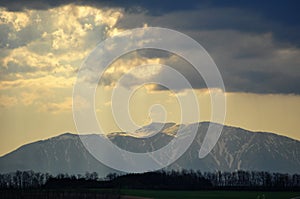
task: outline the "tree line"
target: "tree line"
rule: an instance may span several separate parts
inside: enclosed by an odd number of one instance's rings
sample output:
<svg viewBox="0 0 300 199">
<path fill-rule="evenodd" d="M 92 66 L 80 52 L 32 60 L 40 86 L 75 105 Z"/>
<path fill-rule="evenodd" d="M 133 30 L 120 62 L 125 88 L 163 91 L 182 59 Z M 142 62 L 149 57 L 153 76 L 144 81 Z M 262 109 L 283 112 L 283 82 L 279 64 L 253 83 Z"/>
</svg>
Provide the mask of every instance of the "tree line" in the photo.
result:
<svg viewBox="0 0 300 199">
<path fill-rule="evenodd" d="M 204 172 L 191 170 L 171 171 L 163 171 L 150 172 L 138 174 L 122 174 L 124 175 L 113 173 L 109 174 L 104 178 L 100 178 L 96 172 L 88 172 L 84 175 L 78 174 L 80 175 L 59 174 L 55 176 L 49 174 L 30 171 L 17 171 L 12 173 L 0 174 L 0 189 L 36 189 L 83 188 L 111 188 L 150 189 L 196 190 L 232 189 L 241 190 L 279 190 L 286 191 L 295 190 L 300 191 L 300 174 L 290 174 L 274 173 L 257 171 L 211 172 Z"/>
</svg>

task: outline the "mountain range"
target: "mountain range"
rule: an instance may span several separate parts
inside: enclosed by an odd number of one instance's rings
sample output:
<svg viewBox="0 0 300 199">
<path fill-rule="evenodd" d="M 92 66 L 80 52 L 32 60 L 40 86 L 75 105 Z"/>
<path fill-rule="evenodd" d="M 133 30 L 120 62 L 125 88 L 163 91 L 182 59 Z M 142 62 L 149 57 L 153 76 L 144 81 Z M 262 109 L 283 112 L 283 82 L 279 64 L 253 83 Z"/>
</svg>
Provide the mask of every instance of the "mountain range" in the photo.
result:
<svg viewBox="0 0 300 199">
<path fill-rule="evenodd" d="M 234 127 L 224 126 L 221 136 L 214 148 L 205 158 L 199 159 L 198 154 L 209 123 L 204 122 L 197 124 L 199 126 L 197 134 L 193 142 L 187 151 L 176 161 L 167 167 L 166 170 L 175 169 L 191 169 L 205 171 L 231 171 L 238 170 L 279 172 L 284 173 L 300 173 L 300 141 L 271 133 L 261 132 L 253 132 Z M 76 134 L 67 133 L 48 139 L 39 141 L 24 145 L 16 150 L 0 157 L 0 173 L 13 172 L 17 170 L 34 170 L 32 171 L 54 174 L 62 173 L 75 174 L 82 174 L 95 171 L 101 176 L 106 176 L 108 173 L 117 172 L 101 163 L 89 153 L 82 143 L 80 137 Z M 121 132 L 112 133 L 107 136 L 112 142 L 121 148 L 134 152 L 139 153 L 156 150 L 164 146 L 168 143 L 175 137 L 180 125 L 173 123 L 159 124 L 161 123 L 152 123 L 143 127 L 132 134 Z M 157 128 L 163 126 L 157 133 L 153 134 Z M 91 134 L 85 136 L 90 137 L 99 135 Z M 137 135 L 143 135 L 139 138 Z"/>
</svg>

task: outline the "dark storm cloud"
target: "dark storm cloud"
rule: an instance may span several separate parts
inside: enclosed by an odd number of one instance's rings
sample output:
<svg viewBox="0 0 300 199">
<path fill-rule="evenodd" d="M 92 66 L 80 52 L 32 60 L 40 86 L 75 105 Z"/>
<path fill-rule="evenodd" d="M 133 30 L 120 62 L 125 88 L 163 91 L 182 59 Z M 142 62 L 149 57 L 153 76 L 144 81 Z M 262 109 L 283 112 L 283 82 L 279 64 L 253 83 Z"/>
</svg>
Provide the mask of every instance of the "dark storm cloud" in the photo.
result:
<svg viewBox="0 0 300 199">
<path fill-rule="evenodd" d="M 189 0 L 181 1 L 177 0 L 169 1 L 154 0 L 150 1 L 144 0 L 135 0 L 129 1 L 117 0 L 113 1 L 107 0 L 87 0 L 83 1 L 77 0 L 65 0 L 61 1 L 55 0 L 33 0 L 29 1 L 5 0 L 0 2 L 0 6 L 4 6 L 10 10 L 21 10 L 26 8 L 41 9 L 46 9 L 71 3 L 82 5 L 89 5 L 99 7 L 119 7 L 124 8 L 128 13 L 143 10 L 150 16 L 158 16 L 173 12 L 198 10 L 196 11 L 209 10 L 213 7 L 217 12 L 212 12 L 211 16 L 215 21 L 209 20 L 206 24 L 200 21 L 196 18 L 179 18 L 176 20 L 188 20 L 190 23 L 183 23 L 174 28 L 183 28 L 182 26 L 191 26 L 195 28 L 210 29 L 236 29 L 241 31 L 264 32 L 273 32 L 276 37 L 281 40 L 293 44 L 300 45 L 300 40 L 299 36 L 300 27 L 299 23 L 300 15 L 298 9 L 300 5 L 300 1 L 292 0 L 287 2 L 285 1 L 261 1 L 257 0 L 251 1 L 205 1 Z M 229 9 L 229 8 L 238 10 L 240 12 L 232 11 L 227 13 L 219 18 L 213 16 L 218 16 L 222 9 Z M 252 16 L 249 17 L 248 13 L 252 13 Z"/>
<path fill-rule="evenodd" d="M 71 3 L 82 5 L 88 5 L 102 7 L 120 7 L 124 8 L 129 11 L 135 10 L 135 8 L 144 8 L 148 10 L 150 14 L 160 14 L 166 12 L 174 11 L 179 10 L 194 9 L 196 5 L 199 5 L 198 1 L 190 0 L 185 1 L 184 4 L 179 0 L 168 1 L 154 0 L 150 1 L 144 0 L 143 1 L 139 0 L 124 1 L 124 0 L 69 0 L 30 0 L 21 2 L 17 0 L 4 0 L 0 2 L 0 6 L 4 6 L 10 10 L 21 10 L 26 8 L 31 9 L 46 9 Z"/>
<path fill-rule="evenodd" d="M 118 28 L 131 28 L 140 27 L 146 23 L 150 26 L 157 26 L 175 29 L 187 34 L 203 45 L 209 52 L 219 68 L 224 80 L 227 91 L 249 92 L 260 93 L 293 93 L 300 94 L 300 56 L 299 52 L 300 42 L 300 13 L 298 10 L 300 6 L 300 1 L 260 1 L 256 0 L 252 1 L 205 1 L 189 0 L 181 1 L 177 0 L 173 1 L 163 1 L 159 0 L 145 1 L 138 0 L 126 1 L 121 0 L 111 1 L 99 1 L 95 0 L 79 1 L 65 0 L 61 1 L 55 0 L 37 0 L 29 1 L 5 0 L 0 2 L 0 6 L 3 6 L 10 10 L 35 9 L 46 9 L 71 3 L 82 5 L 88 5 L 101 8 L 110 7 L 115 7 L 124 8 L 125 12 L 124 16 L 117 24 Z M 177 69 L 190 80 L 194 88 L 201 88 L 205 87 L 202 80 L 191 70 L 186 70 L 187 64 L 173 63 L 173 67 Z M 162 57 L 157 53 L 144 54 L 144 57 Z M 281 51 L 288 51 L 287 55 L 280 54 Z M 0 34 L 7 34 L 7 31 Z M 162 90 L 165 88 L 156 88 Z"/>
<path fill-rule="evenodd" d="M 237 76 L 234 76 L 231 74 L 227 76 L 223 77 L 225 85 L 226 85 L 227 91 L 234 92 L 242 92 L 257 93 L 261 94 L 265 93 L 269 93 L 276 94 L 274 93 L 289 94 L 300 94 L 300 81 L 299 77 L 292 76 L 280 73 L 253 72 L 245 72 Z"/>
<path fill-rule="evenodd" d="M 150 1 L 144 0 L 135 0 L 129 1 L 117 0 L 113 1 L 107 0 L 87 0 L 83 1 L 77 0 L 65 0 L 61 1 L 55 0 L 32 0 L 26 1 L 8 0 L 0 1 L 0 6 L 3 6 L 10 10 L 21 10 L 26 8 L 33 9 L 46 9 L 71 3 L 82 5 L 89 5 L 99 7 L 120 7 L 125 9 L 127 13 L 136 13 L 143 10 L 149 16 L 161 16 L 169 13 L 182 12 L 186 13 L 171 21 L 161 21 L 157 19 L 149 25 L 174 28 L 179 30 L 190 29 L 231 29 L 250 32 L 272 32 L 275 38 L 281 41 L 294 45 L 300 46 L 300 37 L 298 36 L 300 31 L 300 23 L 298 22 L 300 18 L 300 13 L 298 9 L 300 5 L 300 1 L 293 0 L 289 1 L 260 1 L 256 0 L 252 1 L 205 1 L 189 0 L 181 1 L 177 0 L 169 1 L 154 0 Z M 129 22 L 130 28 L 140 26 L 138 23 L 140 19 L 136 19 Z M 129 24 L 125 15 L 125 20 L 121 21 L 120 26 L 123 27 Z M 202 17 L 205 13 L 206 17 Z"/>
<path fill-rule="evenodd" d="M 274 34 L 278 39 L 300 45 L 300 36 L 299 38 L 300 26 L 299 22 L 300 16 L 299 8 L 300 6 L 300 1 L 293 0 L 289 1 L 260 1 L 257 0 L 253 1 L 220 1 L 220 5 L 224 4 L 224 6 L 230 6 L 239 8 L 243 10 L 247 10 L 251 12 L 256 13 L 260 15 L 268 21 L 274 25 L 265 24 L 268 29 L 272 32 L 274 32 Z"/>
</svg>

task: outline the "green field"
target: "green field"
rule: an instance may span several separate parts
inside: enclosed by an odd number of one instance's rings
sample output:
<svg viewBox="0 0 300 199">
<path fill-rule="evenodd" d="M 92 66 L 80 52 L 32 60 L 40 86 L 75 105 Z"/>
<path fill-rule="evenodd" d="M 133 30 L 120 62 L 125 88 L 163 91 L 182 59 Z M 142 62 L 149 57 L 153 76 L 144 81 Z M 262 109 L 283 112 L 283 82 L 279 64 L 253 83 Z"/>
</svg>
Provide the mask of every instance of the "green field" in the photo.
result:
<svg viewBox="0 0 300 199">
<path fill-rule="evenodd" d="M 288 199 L 296 197 L 300 197 L 300 192 L 262 192 L 252 191 L 254 192 L 246 191 L 166 191 L 146 190 L 122 190 L 120 194 L 125 195 L 138 196 L 159 199 L 192 199 L 196 198 L 211 199 Z"/>
</svg>

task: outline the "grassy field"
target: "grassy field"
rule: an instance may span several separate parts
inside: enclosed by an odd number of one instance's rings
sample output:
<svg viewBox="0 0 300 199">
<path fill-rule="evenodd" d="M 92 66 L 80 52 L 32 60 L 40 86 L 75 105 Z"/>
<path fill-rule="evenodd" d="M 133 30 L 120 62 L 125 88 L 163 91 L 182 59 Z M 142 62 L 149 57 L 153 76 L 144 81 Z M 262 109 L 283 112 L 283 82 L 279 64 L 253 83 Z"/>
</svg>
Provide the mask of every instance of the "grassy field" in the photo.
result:
<svg viewBox="0 0 300 199">
<path fill-rule="evenodd" d="M 121 193 L 123 195 L 139 196 L 143 197 L 159 199 L 192 199 L 196 198 L 211 199 L 288 199 L 298 197 L 300 198 L 300 192 L 291 192 L 293 193 L 285 192 L 258 192 L 252 191 L 254 192 L 240 191 L 166 191 L 144 190 L 122 190 Z"/>
</svg>

